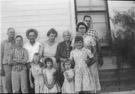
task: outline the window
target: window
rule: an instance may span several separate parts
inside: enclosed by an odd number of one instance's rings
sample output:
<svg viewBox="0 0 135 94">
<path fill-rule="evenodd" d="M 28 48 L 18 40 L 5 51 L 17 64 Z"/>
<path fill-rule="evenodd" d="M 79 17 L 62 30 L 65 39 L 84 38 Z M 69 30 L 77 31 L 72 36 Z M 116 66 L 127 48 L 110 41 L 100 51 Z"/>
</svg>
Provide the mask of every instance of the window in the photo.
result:
<svg viewBox="0 0 135 94">
<path fill-rule="evenodd" d="M 75 0 L 76 12 L 76 22 L 82 21 L 83 20 L 83 16 L 86 15 L 90 15 L 92 18 L 92 25 L 91 25 L 93 29 L 95 29 L 98 33 L 99 39 L 101 43 L 101 46 L 108 45 L 109 43 L 110 36 L 109 32 L 110 34 L 109 29 L 110 31 L 109 26 L 109 19 L 108 14 L 107 1 L 105 0 Z"/>
</svg>

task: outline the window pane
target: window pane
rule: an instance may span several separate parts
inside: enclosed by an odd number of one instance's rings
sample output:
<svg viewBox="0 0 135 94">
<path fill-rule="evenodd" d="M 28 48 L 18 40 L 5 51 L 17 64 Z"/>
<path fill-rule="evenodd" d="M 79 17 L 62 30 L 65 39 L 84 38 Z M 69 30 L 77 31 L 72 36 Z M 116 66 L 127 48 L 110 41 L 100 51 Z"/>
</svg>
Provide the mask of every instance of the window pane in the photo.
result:
<svg viewBox="0 0 135 94">
<path fill-rule="evenodd" d="M 77 11 L 83 11 L 96 10 L 106 10 L 106 6 L 105 2 L 107 1 L 103 0 L 76 0 L 77 4 Z"/>
</svg>

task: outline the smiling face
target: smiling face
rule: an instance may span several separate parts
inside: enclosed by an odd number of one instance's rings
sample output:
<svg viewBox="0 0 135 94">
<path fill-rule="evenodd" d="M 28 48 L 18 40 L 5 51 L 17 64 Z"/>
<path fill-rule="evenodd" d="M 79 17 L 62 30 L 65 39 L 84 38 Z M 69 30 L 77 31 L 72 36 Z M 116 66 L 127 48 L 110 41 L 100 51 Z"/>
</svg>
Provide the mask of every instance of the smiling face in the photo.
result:
<svg viewBox="0 0 135 94">
<path fill-rule="evenodd" d="M 15 42 L 18 48 L 19 47 L 23 45 L 23 39 L 21 37 L 17 37 L 15 40 Z"/>
<path fill-rule="evenodd" d="M 78 29 L 78 34 L 82 36 L 86 33 L 86 27 L 84 25 L 80 25 Z"/>
<path fill-rule="evenodd" d="M 36 34 L 34 32 L 30 32 L 28 36 L 29 40 L 31 41 L 35 41 L 36 37 Z"/>
<path fill-rule="evenodd" d="M 63 35 L 64 41 L 69 41 L 71 37 L 71 34 L 67 31 L 68 32 L 64 32 Z"/>
<path fill-rule="evenodd" d="M 8 30 L 7 35 L 12 38 L 16 37 L 15 36 L 15 30 L 12 28 Z"/>
<path fill-rule="evenodd" d="M 81 41 L 76 41 L 75 44 L 75 48 L 79 49 L 83 48 L 83 42 Z"/>
<path fill-rule="evenodd" d="M 49 37 L 49 41 L 54 42 L 56 37 L 56 34 L 54 33 L 50 33 Z"/>
</svg>

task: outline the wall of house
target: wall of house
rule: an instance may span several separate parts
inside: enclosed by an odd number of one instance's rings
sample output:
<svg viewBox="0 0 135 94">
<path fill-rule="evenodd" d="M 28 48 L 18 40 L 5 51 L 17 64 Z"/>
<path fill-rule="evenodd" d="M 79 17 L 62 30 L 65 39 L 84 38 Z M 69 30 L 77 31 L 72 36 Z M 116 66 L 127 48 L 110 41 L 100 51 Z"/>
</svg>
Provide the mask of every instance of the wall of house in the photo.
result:
<svg viewBox="0 0 135 94">
<path fill-rule="evenodd" d="M 73 0 L 1 0 L 1 40 L 3 40 L 7 38 L 6 32 L 9 27 L 14 27 L 17 35 L 19 34 L 23 36 L 24 38 L 24 42 L 26 42 L 28 41 L 26 37 L 25 33 L 27 29 L 34 28 L 38 30 L 39 32 L 39 36 L 37 40 L 40 42 L 41 42 L 47 39 L 46 33 L 50 28 L 54 28 L 58 31 L 59 37 L 58 35 L 57 41 L 59 41 L 63 40 L 62 35 L 63 31 L 66 30 L 70 30 L 73 34 L 74 36 L 75 32 L 75 21 L 74 4 Z"/>
</svg>

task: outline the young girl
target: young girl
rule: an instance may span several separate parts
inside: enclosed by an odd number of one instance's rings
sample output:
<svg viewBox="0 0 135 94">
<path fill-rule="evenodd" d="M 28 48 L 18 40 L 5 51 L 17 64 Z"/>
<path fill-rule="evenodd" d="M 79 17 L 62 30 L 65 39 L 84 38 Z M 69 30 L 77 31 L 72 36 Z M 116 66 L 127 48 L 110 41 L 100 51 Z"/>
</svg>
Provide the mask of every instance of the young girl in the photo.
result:
<svg viewBox="0 0 135 94">
<path fill-rule="evenodd" d="M 35 83 L 35 93 L 43 93 L 44 89 L 44 81 L 43 70 L 42 69 L 44 68 L 41 67 L 40 56 L 39 58 L 39 53 L 35 53 L 33 57 L 33 60 L 31 64 L 31 67 L 29 75 L 30 85 L 32 89 L 34 86 Z M 33 75 L 34 79 L 34 85 L 32 82 L 31 76 Z"/>
<path fill-rule="evenodd" d="M 74 71 L 71 67 L 73 64 L 72 65 L 72 60 L 68 59 L 67 59 L 64 64 L 65 71 L 64 74 L 64 78 L 65 76 L 64 82 L 62 88 L 62 93 L 75 93 L 75 89 L 74 91 L 75 88 L 74 77 L 75 76 Z"/>
<path fill-rule="evenodd" d="M 83 38 L 80 36 L 76 36 L 75 39 L 75 48 L 72 52 L 71 50 L 70 57 L 70 59 L 73 59 L 75 63 L 75 68 L 74 66 L 75 72 L 75 92 L 78 93 L 86 92 L 90 93 L 89 92 L 94 90 L 95 87 L 93 81 L 91 74 L 88 68 L 88 66 L 86 62 L 88 57 L 91 58 L 93 57 L 93 55 L 90 50 L 87 49 L 83 47 Z"/>
<path fill-rule="evenodd" d="M 55 74 L 56 74 L 56 70 L 57 69 L 53 68 L 53 60 L 50 58 L 46 58 L 44 62 L 47 68 L 46 67 L 43 71 L 45 83 L 44 88 L 44 93 L 56 93 L 60 92 L 60 87 L 56 81 Z"/>
</svg>

